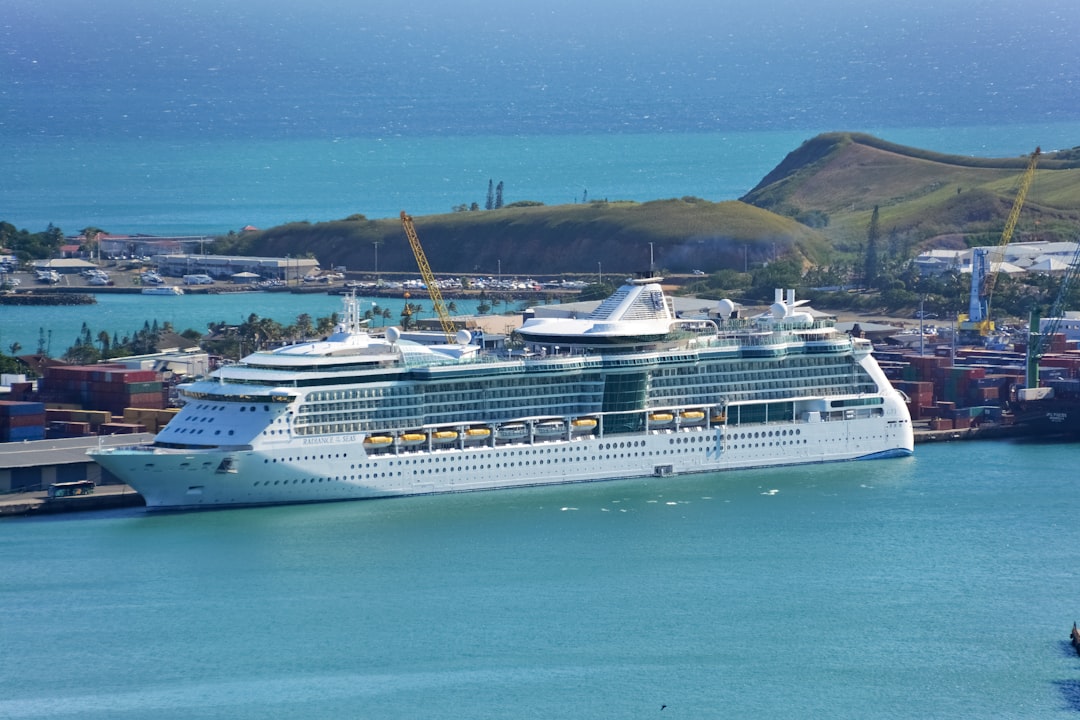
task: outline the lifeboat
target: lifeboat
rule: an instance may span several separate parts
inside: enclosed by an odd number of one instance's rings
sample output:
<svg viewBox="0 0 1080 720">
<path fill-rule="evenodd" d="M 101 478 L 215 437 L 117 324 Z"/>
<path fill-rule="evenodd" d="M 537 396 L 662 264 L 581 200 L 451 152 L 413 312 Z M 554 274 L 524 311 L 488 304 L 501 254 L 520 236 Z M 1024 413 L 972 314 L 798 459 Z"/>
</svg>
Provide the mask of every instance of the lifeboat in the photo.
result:
<svg viewBox="0 0 1080 720">
<path fill-rule="evenodd" d="M 427 435 L 423 433 L 404 433 L 399 436 L 399 443 L 403 446 L 409 447 L 419 445 L 425 443 L 427 440 Z"/>
<path fill-rule="evenodd" d="M 465 438 L 466 442 L 474 442 L 486 440 L 491 434 L 491 430 L 488 428 L 470 428 L 465 431 Z"/>
<path fill-rule="evenodd" d="M 503 440 L 514 440 L 526 437 L 528 433 L 528 429 L 524 423 L 509 423 L 499 426 L 496 430 L 496 438 Z"/>
<path fill-rule="evenodd" d="M 712 424 L 725 424 L 727 419 L 725 413 L 719 412 L 721 413 L 715 413 L 709 417 Z"/>
<path fill-rule="evenodd" d="M 674 417 L 671 413 L 661 412 L 653 413 L 648 416 L 649 427 L 667 427 L 674 423 Z"/>
<path fill-rule="evenodd" d="M 576 418 L 571 423 L 572 432 L 577 433 L 590 432 L 597 427 L 597 420 L 594 418 Z"/>
<path fill-rule="evenodd" d="M 703 423 L 705 419 L 705 412 L 698 410 L 688 410 L 680 413 L 680 420 L 682 425 L 695 425 Z"/>
<path fill-rule="evenodd" d="M 444 430 L 434 432 L 431 437 L 434 443 L 446 443 L 454 441 L 458 438 L 458 433 L 455 431 Z"/>
<path fill-rule="evenodd" d="M 372 435 L 374 436 L 369 436 L 363 440 L 363 445 L 369 449 L 384 449 L 393 443 L 393 439 L 391 436 L 383 435 Z"/>
<path fill-rule="evenodd" d="M 553 436 L 562 434 L 565 430 L 565 422 L 561 420 L 551 420 L 537 423 L 534 426 L 534 433 L 538 436 Z"/>
</svg>

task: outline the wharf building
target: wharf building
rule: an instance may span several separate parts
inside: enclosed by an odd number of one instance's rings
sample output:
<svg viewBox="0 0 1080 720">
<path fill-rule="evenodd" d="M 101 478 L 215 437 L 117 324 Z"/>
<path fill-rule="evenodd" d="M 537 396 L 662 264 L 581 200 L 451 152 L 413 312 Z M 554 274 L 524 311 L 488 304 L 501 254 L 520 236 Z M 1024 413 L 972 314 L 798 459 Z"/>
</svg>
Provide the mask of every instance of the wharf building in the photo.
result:
<svg viewBox="0 0 1080 720">
<path fill-rule="evenodd" d="M 320 269 L 317 260 L 313 258 L 294 258 L 290 257 L 278 258 L 212 255 L 178 254 L 161 254 L 152 256 L 151 260 L 157 266 L 159 274 L 176 277 L 195 274 L 204 274 L 216 279 L 229 279 L 239 273 L 250 273 L 264 279 L 276 279 L 291 283 L 297 282 L 307 275 L 318 273 Z"/>
</svg>

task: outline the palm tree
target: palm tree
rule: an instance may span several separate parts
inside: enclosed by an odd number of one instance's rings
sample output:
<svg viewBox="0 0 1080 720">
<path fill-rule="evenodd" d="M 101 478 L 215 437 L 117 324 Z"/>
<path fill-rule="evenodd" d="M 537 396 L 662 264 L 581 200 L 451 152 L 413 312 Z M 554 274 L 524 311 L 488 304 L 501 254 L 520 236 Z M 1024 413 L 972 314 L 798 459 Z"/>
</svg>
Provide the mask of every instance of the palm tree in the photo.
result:
<svg viewBox="0 0 1080 720">
<path fill-rule="evenodd" d="M 328 335 L 331 333 L 338 322 L 338 317 L 336 313 L 334 313 L 328 317 L 321 317 L 317 319 L 316 332 L 320 337 Z"/>
<path fill-rule="evenodd" d="M 314 330 L 311 314 L 303 313 L 297 316 L 296 329 L 301 339 L 305 339 L 311 336 Z"/>
</svg>

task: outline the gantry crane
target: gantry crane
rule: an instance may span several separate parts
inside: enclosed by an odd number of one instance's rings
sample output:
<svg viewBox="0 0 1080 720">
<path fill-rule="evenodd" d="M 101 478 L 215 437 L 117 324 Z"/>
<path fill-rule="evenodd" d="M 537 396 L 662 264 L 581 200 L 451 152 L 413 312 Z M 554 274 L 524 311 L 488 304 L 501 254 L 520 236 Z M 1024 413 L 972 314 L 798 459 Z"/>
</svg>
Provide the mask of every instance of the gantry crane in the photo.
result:
<svg viewBox="0 0 1080 720">
<path fill-rule="evenodd" d="M 1026 363 L 1026 388 L 1038 388 L 1039 363 L 1046 351 L 1050 339 L 1057 331 L 1064 315 L 1070 289 L 1080 271 L 1080 243 L 1078 243 L 1070 262 L 1063 274 L 1056 299 L 1050 311 L 1046 326 L 1042 328 L 1038 310 L 1033 310 L 1030 316 L 1029 332 Z"/>
<path fill-rule="evenodd" d="M 1037 147 L 1029 157 L 1025 171 L 1021 177 L 1016 197 L 1000 238 L 995 248 L 976 248 L 973 253 L 972 262 L 972 275 L 969 299 L 969 310 L 966 318 L 961 317 L 960 330 L 974 331 L 985 337 L 993 332 L 994 326 L 990 316 L 990 301 L 996 281 L 997 273 L 993 268 L 993 262 L 989 256 L 993 249 L 1004 248 L 1010 241 L 1033 179 L 1041 148 Z"/>
<path fill-rule="evenodd" d="M 402 224 L 418 265 L 423 281 L 427 288 L 442 329 L 448 344 L 454 344 L 457 330 L 444 303 L 437 283 L 425 255 L 414 227 L 412 217 L 403 210 L 400 214 Z"/>
</svg>

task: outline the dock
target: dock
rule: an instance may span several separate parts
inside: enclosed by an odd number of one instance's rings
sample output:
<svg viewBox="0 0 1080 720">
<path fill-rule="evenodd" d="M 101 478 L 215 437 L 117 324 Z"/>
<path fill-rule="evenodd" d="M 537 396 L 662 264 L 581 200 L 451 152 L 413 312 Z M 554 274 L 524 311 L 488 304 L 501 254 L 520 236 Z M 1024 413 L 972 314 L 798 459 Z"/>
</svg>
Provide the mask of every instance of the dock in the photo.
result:
<svg viewBox="0 0 1080 720">
<path fill-rule="evenodd" d="M 46 490 L 0 496 L 0 518 L 101 510 L 131 507 L 145 507 L 145 500 L 129 486 L 122 484 L 96 486 L 93 494 L 49 499 Z"/>
</svg>

